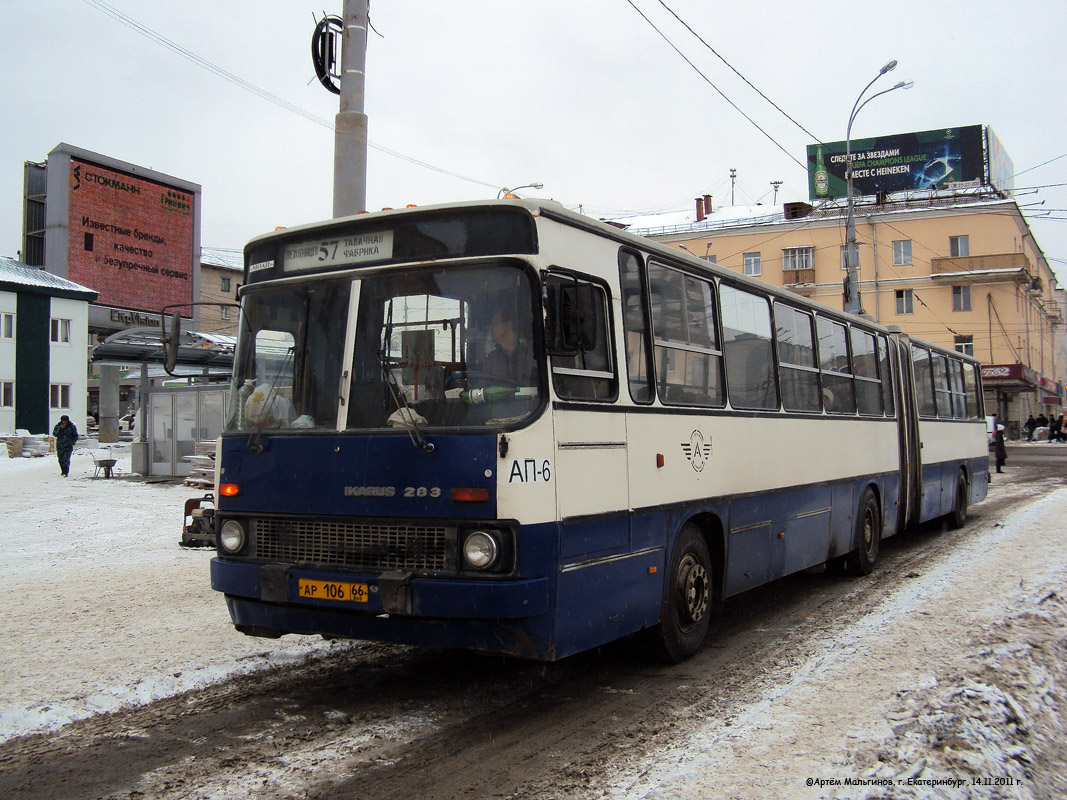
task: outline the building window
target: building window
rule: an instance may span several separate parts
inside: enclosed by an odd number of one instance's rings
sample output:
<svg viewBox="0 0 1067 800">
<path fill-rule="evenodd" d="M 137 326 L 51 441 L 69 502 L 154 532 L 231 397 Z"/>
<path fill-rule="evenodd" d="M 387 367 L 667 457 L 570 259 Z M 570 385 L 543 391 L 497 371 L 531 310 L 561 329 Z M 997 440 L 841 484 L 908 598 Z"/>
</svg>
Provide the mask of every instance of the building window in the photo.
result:
<svg viewBox="0 0 1067 800">
<path fill-rule="evenodd" d="M 952 236 L 950 239 L 950 257 L 965 257 L 969 256 L 969 236 Z"/>
<path fill-rule="evenodd" d="M 70 344 L 70 319 L 51 318 L 51 332 L 50 334 L 51 342 L 55 343 Z"/>
<path fill-rule="evenodd" d="M 909 289 L 896 290 L 895 294 L 896 300 L 896 313 L 899 315 L 913 313 L 913 290 Z"/>
<path fill-rule="evenodd" d="M 221 291 L 225 292 L 229 292 L 231 289 L 231 278 L 227 277 L 221 277 Z"/>
<path fill-rule="evenodd" d="M 953 309 L 955 312 L 971 310 L 971 289 L 970 285 L 958 285 L 952 287 Z"/>
<path fill-rule="evenodd" d="M 0 407 L 6 408 L 10 408 L 14 407 L 14 381 L 2 381 L 0 384 Z"/>
<path fill-rule="evenodd" d="M 61 409 L 66 410 L 70 409 L 70 384 L 50 384 L 50 407 L 53 409 Z"/>
<path fill-rule="evenodd" d="M 899 240 L 893 242 L 893 263 L 897 266 L 912 264 L 912 240 Z"/>
<path fill-rule="evenodd" d="M 783 270 L 813 269 L 813 247 L 805 247 L 783 248 L 782 252 L 783 262 Z"/>
<path fill-rule="evenodd" d="M 702 259 L 710 263 L 715 264 L 717 263 L 717 255 L 713 254 L 705 255 Z"/>
<path fill-rule="evenodd" d="M 221 320 L 230 320 L 230 308 L 225 306 L 220 308 Z"/>
<path fill-rule="evenodd" d="M 967 335 L 968 336 L 957 335 L 955 338 L 955 351 L 974 357 L 974 349 L 973 336 Z"/>
<path fill-rule="evenodd" d="M 13 339 L 15 332 L 15 315 L 12 313 L 2 313 L 0 316 L 0 339 Z"/>
<path fill-rule="evenodd" d="M 847 245 L 843 245 L 840 247 L 841 267 L 842 270 L 847 270 L 848 266 L 847 259 Z"/>
<path fill-rule="evenodd" d="M 758 252 L 744 253 L 744 274 L 748 276 L 761 276 L 761 254 Z"/>
</svg>

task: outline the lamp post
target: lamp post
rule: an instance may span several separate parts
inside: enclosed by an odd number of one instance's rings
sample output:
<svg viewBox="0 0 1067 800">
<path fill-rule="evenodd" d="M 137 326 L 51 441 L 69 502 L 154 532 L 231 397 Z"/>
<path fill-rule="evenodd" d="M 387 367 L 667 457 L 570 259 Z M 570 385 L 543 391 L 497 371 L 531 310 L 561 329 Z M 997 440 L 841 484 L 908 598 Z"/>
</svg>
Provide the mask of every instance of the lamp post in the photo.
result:
<svg viewBox="0 0 1067 800">
<path fill-rule="evenodd" d="M 510 189 L 504 186 L 498 193 L 497 199 L 506 198 L 514 199 L 516 197 L 515 192 L 520 189 L 531 188 L 539 190 L 543 188 L 543 184 L 539 182 L 535 182 L 529 184 L 521 185 Z"/>
<path fill-rule="evenodd" d="M 868 103 L 877 97 L 898 89 L 909 89 L 914 85 L 912 81 L 902 81 L 887 89 L 862 100 L 867 91 L 881 76 L 895 68 L 898 62 L 891 59 L 867 85 L 857 98 L 849 118 L 846 131 L 846 173 L 847 195 L 846 248 L 846 265 L 847 273 L 844 286 L 844 311 L 856 314 L 863 313 L 858 286 L 858 248 L 856 243 L 852 175 L 851 146 L 851 127 L 859 111 Z"/>
</svg>

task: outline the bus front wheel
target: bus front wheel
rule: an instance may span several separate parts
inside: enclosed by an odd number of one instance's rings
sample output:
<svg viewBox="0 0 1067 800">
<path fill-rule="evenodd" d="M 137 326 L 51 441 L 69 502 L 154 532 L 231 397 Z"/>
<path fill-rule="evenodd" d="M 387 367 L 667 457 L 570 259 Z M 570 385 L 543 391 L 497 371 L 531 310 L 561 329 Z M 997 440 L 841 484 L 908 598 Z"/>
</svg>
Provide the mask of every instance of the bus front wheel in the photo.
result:
<svg viewBox="0 0 1067 800">
<path fill-rule="evenodd" d="M 881 534 L 882 534 L 881 517 L 876 497 L 871 488 L 867 486 L 862 493 L 858 507 L 858 513 L 856 518 L 854 548 L 848 555 L 845 563 L 849 572 L 855 575 L 867 575 L 872 571 L 879 554 Z"/>
<path fill-rule="evenodd" d="M 690 522 L 681 528 L 675 545 L 664 605 L 659 626 L 654 631 L 656 648 L 665 660 L 676 663 L 686 660 L 698 651 L 706 635 L 710 622 L 712 602 L 711 560 L 707 544 L 699 528 Z"/>
</svg>

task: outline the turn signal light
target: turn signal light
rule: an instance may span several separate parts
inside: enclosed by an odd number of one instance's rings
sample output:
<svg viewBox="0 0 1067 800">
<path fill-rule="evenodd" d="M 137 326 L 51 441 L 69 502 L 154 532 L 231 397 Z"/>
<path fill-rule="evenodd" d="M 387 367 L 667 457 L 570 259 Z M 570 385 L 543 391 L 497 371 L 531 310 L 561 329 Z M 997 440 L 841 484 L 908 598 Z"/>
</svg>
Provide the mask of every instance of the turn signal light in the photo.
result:
<svg viewBox="0 0 1067 800">
<path fill-rule="evenodd" d="M 488 502 L 490 494 L 488 489 L 484 488 L 454 488 L 452 491 L 452 498 L 453 502 Z"/>
<path fill-rule="evenodd" d="M 222 483 L 219 487 L 219 492 L 221 496 L 231 497 L 239 494 L 239 485 L 231 483 Z"/>
</svg>

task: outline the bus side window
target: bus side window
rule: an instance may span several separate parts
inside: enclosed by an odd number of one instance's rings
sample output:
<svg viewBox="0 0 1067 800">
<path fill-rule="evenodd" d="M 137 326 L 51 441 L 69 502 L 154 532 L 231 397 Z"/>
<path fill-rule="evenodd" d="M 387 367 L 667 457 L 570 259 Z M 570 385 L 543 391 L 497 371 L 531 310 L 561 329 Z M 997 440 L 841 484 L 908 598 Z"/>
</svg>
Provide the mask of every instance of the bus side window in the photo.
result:
<svg viewBox="0 0 1067 800">
<path fill-rule="evenodd" d="M 783 407 L 789 411 L 821 411 L 821 395 L 819 387 L 819 374 L 816 362 L 814 338 L 814 325 L 812 315 L 776 302 L 774 308 Z"/>
<path fill-rule="evenodd" d="M 891 360 L 889 356 L 888 343 L 885 335 L 879 335 L 878 340 L 878 354 L 882 386 L 884 407 L 887 416 L 895 416 L 895 411 L 893 373 L 891 367 Z"/>
<path fill-rule="evenodd" d="M 978 388 L 978 383 L 977 374 L 979 366 L 971 364 L 963 364 L 963 375 L 965 390 L 965 397 L 967 405 L 967 417 L 971 419 L 981 418 L 982 414 Z"/>
<path fill-rule="evenodd" d="M 769 304 L 766 298 L 725 284 L 720 284 L 720 300 L 722 312 L 724 349 L 730 402 L 733 407 L 747 409 L 779 409 L 779 403 L 776 383 L 772 333 Z"/>
<path fill-rule="evenodd" d="M 824 405 L 827 413 L 852 414 L 856 412 L 853 377 L 849 362 L 847 332 L 844 324 L 825 318 L 819 315 L 817 321 L 820 366 L 822 373 Z"/>
<path fill-rule="evenodd" d="M 953 418 L 952 399 L 949 381 L 948 358 L 941 354 L 933 354 L 935 397 L 938 418 Z"/>
<path fill-rule="evenodd" d="M 952 416 L 956 419 L 967 419 L 967 391 L 964 387 L 964 363 L 958 361 L 954 358 L 949 358 L 949 388 L 952 392 Z"/>
<path fill-rule="evenodd" d="M 666 404 L 720 407 L 725 405 L 722 357 L 716 323 L 714 285 L 710 282 L 655 263 L 648 263 L 648 273 L 654 340 L 655 375 L 661 401 Z"/>
<path fill-rule="evenodd" d="M 936 416 L 933 387 L 933 374 L 930 351 L 924 348 L 912 346 L 912 354 L 916 397 L 920 416 Z"/>
<path fill-rule="evenodd" d="M 613 347 L 608 323 L 609 317 L 605 291 L 601 286 L 580 280 L 569 274 L 552 274 L 547 279 L 548 296 L 550 305 L 548 329 L 551 370 L 556 391 L 561 399 L 613 401 L 617 396 L 617 380 L 612 359 Z"/>
<path fill-rule="evenodd" d="M 651 363 L 651 355 L 648 344 L 648 318 L 646 296 L 642 286 L 640 271 L 640 259 L 635 253 L 620 249 L 619 256 L 620 286 L 622 303 L 627 375 L 630 395 L 633 401 L 639 403 L 651 403 L 654 396 L 652 377 L 654 370 Z"/>
<path fill-rule="evenodd" d="M 883 399 L 881 383 L 879 377 L 875 335 L 852 326 L 851 331 L 851 341 L 854 373 L 856 388 L 857 405 L 860 415 L 881 416 L 883 412 Z"/>
</svg>

